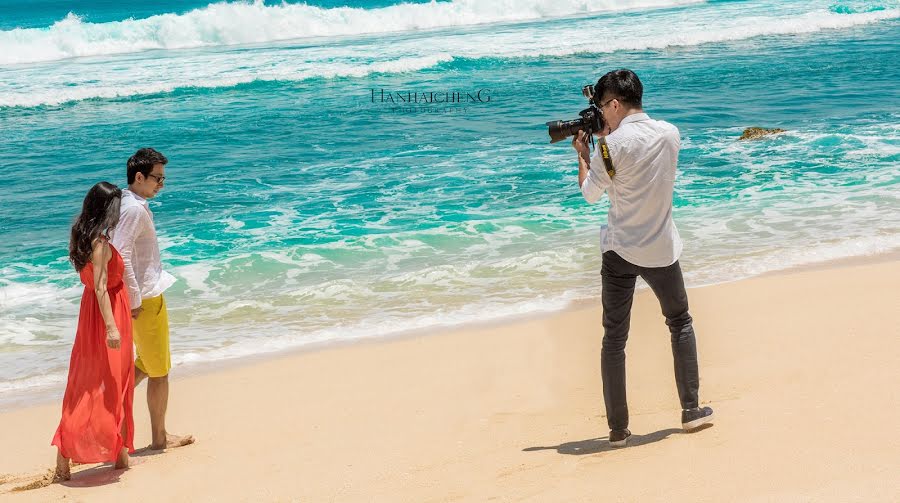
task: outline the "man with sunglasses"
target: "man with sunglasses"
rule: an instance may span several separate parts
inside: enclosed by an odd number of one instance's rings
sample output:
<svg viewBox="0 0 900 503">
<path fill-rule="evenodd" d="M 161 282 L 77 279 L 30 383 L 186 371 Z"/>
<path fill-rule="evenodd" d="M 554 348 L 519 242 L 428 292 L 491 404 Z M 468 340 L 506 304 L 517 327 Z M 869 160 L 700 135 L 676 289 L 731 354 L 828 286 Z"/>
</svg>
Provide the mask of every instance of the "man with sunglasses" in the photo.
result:
<svg viewBox="0 0 900 503">
<path fill-rule="evenodd" d="M 601 353 L 601 370 L 610 444 L 615 447 L 624 447 L 630 435 L 625 380 L 625 346 L 628 337 L 633 296 L 637 277 L 642 277 L 657 296 L 670 331 L 677 391 L 682 407 L 682 426 L 685 431 L 692 431 L 713 420 L 712 408 L 699 406 L 699 377 L 696 343 L 679 259 L 683 246 L 672 217 L 673 192 L 681 135 L 676 127 L 666 122 L 652 119 L 642 109 L 643 86 L 635 73 L 625 68 L 607 73 L 595 85 L 592 99 L 604 117 L 605 129 L 597 133 L 605 140 L 613 169 L 608 171 L 600 150 L 591 158 L 586 135 L 581 130 L 573 140 L 579 163 L 579 183 L 584 199 L 594 204 L 607 192 L 610 202 L 607 225 L 601 228 L 602 267 L 601 272 L 604 335 Z"/>
<path fill-rule="evenodd" d="M 154 198 L 164 186 L 167 158 L 153 148 L 140 148 L 127 162 L 128 189 L 123 191 L 119 222 L 112 234 L 112 243 L 121 254 L 125 266 L 124 281 L 128 290 L 133 320 L 133 338 L 137 355 L 135 363 L 135 388 L 144 378 L 148 378 L 147 399 L 151 419 L 152 439 L 150 448 L 156 450 L 193 443 L 193 437 L 172 435 L 167 432 L 165 424 L 169 387 L 168 376 L 171 366 L 167 310 L 163 292 L 175 282 L 175 278 L 162 268 L 156 231 L 148 200 Z"/>
</svg>

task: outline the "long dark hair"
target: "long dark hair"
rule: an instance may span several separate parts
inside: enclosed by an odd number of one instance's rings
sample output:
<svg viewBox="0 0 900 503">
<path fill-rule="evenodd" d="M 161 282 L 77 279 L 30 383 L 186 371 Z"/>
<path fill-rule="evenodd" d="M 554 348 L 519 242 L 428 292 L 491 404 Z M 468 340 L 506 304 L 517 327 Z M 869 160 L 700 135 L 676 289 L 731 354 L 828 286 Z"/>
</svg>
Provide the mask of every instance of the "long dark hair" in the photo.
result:
<svg viewBox="0 0 900 503">
<path fill-rule="evenodd" d="M 115 185 L 104 181 L 96 184 L 88 192 L 84 200 L 81 213 L 77 216 L 72 226 L 69 249 L 69 259 L 77 271 L 83 269 L 91 260 L 94 240 L 102 235 L 108 239 L 110 231 L 114 229 L 119 220 L 122 190 Z"/>
</svg>

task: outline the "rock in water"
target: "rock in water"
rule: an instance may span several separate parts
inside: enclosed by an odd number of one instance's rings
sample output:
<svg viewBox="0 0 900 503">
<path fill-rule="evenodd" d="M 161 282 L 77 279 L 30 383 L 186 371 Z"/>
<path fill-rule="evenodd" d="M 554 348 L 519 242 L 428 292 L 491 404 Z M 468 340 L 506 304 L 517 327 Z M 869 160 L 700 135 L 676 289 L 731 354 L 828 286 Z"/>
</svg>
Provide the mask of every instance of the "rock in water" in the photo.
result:
<svg viewBox="0 0 900 503">
<path fill-rule="evenodd" d="M 755 127 L 751 127 L 744 130 L 742 135 L 738 140 L 747 140 L 756 139 L 768 135 L 787 131 L 786 130 L 777 128 L 775 129 L 767 129 Z"/>
</svg>

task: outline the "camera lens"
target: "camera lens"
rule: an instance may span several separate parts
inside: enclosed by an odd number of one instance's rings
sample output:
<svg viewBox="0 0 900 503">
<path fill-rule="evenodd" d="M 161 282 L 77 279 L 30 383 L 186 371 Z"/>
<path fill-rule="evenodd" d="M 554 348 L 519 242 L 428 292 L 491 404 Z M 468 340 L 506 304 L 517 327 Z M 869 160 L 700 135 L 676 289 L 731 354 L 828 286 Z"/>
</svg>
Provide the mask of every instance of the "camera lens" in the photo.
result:
<svg viewBox="0 0 900 503">
<path fill-rule="evenodd" d="M 551 143 L 555 143 L 563 140 L 570 136 L 576 135 L 579 130 L 585 129 L 586 125 L 585 121 L 582 119 L 575 119 L 577 120 L 563 121 L 552 121 L 545 123 L 548 127 L 548 132 L 551 138 Z"/>
</svg>

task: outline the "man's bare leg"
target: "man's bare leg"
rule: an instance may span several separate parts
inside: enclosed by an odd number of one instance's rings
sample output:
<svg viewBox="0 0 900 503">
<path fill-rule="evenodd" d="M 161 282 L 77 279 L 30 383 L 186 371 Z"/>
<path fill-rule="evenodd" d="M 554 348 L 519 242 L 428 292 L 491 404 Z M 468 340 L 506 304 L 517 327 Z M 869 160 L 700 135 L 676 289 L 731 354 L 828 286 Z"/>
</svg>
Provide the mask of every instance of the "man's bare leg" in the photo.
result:
<svg viewBox="0 0 900 503">
<path fill-rule="evenodd" d="M 168 375 L 160 377 L 149 377 L 148 382 L 147 399 L 150 412 L 152 435 L 152 442 L 150 448 L 154 450 L 159 450 L 187 445 L 194 442 L 194 438 L 190 435 L 181 436 L 168 434 L 165 424 L 165 419 L 167 408 L 169 386 L 168 379 Z"/>
<path fill-rule="evenodd" d="M 134 383 L 134 387 L 137 388 L 137 387 L 148 375 L 137 367 L 136 366 L 134 370 L 135 374 Z"/>
</svg>

